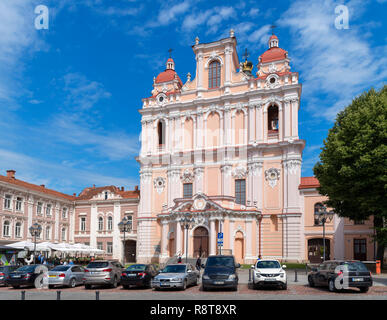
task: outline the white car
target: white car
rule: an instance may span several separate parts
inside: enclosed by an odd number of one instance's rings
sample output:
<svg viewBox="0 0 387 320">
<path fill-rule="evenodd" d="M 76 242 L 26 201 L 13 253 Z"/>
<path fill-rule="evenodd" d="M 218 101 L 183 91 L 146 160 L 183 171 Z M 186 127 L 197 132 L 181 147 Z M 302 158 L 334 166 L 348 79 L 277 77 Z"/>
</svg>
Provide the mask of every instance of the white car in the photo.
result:
<svg viewBox="0 0 387 320">
<path fill-rule="evenodd" d="M 266 285 L 275 285 L 280 286 L 283 290 L 287 290 L 287 277 L 285 271 L 286 265 L 281 266 L 278 260 L 268 259 L 261 259 L 256 262 L 256 264 L 251 266 L 252 272 L 253 274 L 252 279 L 253 283 L 253 287 L 256 288 Z"/>
</svg>

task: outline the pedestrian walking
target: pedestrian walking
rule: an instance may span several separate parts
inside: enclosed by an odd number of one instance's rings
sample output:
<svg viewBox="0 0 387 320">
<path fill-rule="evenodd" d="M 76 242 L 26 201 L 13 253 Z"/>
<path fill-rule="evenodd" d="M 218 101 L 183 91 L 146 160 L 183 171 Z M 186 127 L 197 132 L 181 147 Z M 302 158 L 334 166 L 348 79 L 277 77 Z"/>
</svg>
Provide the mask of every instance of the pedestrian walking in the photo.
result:
<svg viewBox="0 0 387 320">
<path fill-rule="evenodd" d="M 196 267 L 199 272 L 200 272 L 201 268 L 201 259 L 199 254 L 196 261 Z"/>
<path fill-rule="evenodd" d="M 182 263 L 182 259 L 180 253 L 177 260 L 178 263 Z"/>
</svg>

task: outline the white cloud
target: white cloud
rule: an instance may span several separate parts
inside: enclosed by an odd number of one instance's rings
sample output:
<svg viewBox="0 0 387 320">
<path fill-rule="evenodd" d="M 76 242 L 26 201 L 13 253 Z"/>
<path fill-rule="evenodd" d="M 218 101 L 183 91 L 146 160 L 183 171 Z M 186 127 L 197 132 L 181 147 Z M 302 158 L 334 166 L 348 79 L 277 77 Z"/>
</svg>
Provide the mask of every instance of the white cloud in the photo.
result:
<svg viewBox="0 0 387 320">
<path fill-rule="evenodd" d="M 111 94 L 107 91 L 101 83 L 94 81 L 90 81 L 83 75 L 79 73 L 67 73 L 63 78 L 64 82 L 64 86 L 63 90 L 67 93 L 66 103 L 79 110 L 84 110 L 91 109 L 97 103 L 103 99 L 110 98 Z"/>
<path fill-rule="evenodd" d="M 360 30 L 350 19 L 350 29 L 344 29 L 338 30 L 334 28 L 335 15 L 334 11 L 336 3 L 330 0 L 324 1 L 297 1 L 282 15 L 278 23 L 282 27 L 290 29 L 293 47 L 289 51 L 303 77 L 303 97 L 314 98 L 316 103 L 307 107 L 317 115 L 332 120 L 338 112 L 346 106 L 357 95 L 372 85 L 379 85 L 387 76 L 387 70 L 386 45 L 379 47 L 372 46 L 364 36 L 364 30 Z M 351 12 L 362 12 L 362 4 L 355 1 L 348 4 L 351 18 Z M 315 98 L 317 95 L 326 96 L 325 100 Z M 335 101 L 335 103 L 326 105 L 326 101 Z"/>
</svg>

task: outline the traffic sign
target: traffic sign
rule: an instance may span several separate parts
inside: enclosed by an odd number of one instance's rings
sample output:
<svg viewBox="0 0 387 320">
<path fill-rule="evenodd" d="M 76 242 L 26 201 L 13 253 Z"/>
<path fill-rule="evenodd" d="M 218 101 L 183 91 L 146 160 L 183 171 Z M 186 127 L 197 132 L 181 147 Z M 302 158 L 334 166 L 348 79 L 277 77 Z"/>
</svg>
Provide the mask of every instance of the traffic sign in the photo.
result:
<svg viewBox="0 0 387 320">
<path fill-rule="evenodd" d="M 221 232 L 220 231 L 217 235 L 218 240 L 219 239 L 222 239 L 223 241 L 223 233 Z"/>
</svg>

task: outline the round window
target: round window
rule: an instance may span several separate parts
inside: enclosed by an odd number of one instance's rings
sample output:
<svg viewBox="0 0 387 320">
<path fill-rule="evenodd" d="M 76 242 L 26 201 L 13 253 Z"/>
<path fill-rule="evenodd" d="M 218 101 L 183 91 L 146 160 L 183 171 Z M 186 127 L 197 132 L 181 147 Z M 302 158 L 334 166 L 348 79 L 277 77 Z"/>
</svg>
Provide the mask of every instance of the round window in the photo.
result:
<svg viewBox="0 0 387 320">
<path fill-rule="evenodd" d="M 161 96 L 159 98 L 159 102 L 163 102 L 164 98 L 165 97 Z"/>
<path fill-rule="evenodd" d="M 277 81 L 276 80 L 273 76 L 271 79 L 270 77 L 270 83 L 273 84 Z"/>
</svg>

